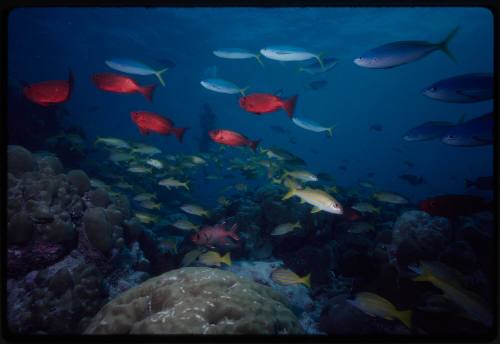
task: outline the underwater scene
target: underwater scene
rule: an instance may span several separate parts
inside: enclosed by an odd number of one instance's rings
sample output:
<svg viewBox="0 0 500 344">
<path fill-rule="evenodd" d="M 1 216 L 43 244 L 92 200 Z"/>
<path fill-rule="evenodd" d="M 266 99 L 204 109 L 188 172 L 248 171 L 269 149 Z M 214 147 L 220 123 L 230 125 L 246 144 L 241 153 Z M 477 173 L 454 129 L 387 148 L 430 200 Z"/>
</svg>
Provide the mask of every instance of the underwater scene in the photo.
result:
<svg viewBox="0 0 500 344">
<path fill-rule="evenodd" d="M 10 12 L 8 24 L 8 100 L 6 288 L 8 330 L 15 335 L 216 334 L 449 337 L 476 338 L 491 335 L 494 326 L 496 285 L 493 145 L 493 17 L 489 9 L 469 7 L 217 8 L 20 8 Z"/>
</svg>

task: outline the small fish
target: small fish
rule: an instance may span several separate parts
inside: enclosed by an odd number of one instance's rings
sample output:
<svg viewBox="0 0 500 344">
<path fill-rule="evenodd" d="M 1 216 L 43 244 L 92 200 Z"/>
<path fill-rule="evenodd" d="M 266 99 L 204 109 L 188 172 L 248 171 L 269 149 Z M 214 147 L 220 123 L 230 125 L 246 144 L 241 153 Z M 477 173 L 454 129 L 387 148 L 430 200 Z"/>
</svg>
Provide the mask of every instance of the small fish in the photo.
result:
<svg viewBox="0 0 500 344">
<path fill-rule="evenodd" d="M 358 211 L 362 213 L 375 213 L 379 214 L 380 212 L 380 207 L 376 207 L 369 203 L 365 202 L 361 202 L 353 205 L 351 208 Z"/>
<path fill-rule="evenodd" d="M 209 215 L 208 211 L 197 205 L 193 204 L 186 204 L 182 206 L 181 205 L 180 209 L 189 214 L 199 216 L 203 216 L 208 217 Z"/>
<path fill-rule="evenodd" d="M 486 176 L 482 177 L 478 177 L 475 181 L 470 181 L 472 180 L 465 179 L 465 187 L 467 188 L 474 187 L 480 190 L 493 190 L 494 184 L 494 180 L 493 176 Z"/>
<path fill-rule="evenodd" d="M 370 124 L 369 129 L 369 131 L 376 131 L 380 132 L 383 131 L 383 127 L 382 124 L 378 123 L 372 123 L 374 124 Z"/>
<path fill-rule="evenodd" d="M 293 117 L 292 120 L 296 125 L 304 129 L 315 132 L 322 132 L 326 131 L 330 137 L 332 137 L 335 126 L 327 127 L 324 126 L 312 120 L 304 118 Z"/>
<path fill-rule="evenodd" d="M 275 227 L 273 231 L 272 230 L 271 235 L 276 236 L 278 236 L 286 234 L 296 229 L 302 228 L 302 227 L 299 220 L 295 223 L 290 223 L 280 224 L 279 226 Z"/>
<path fill-rule="evenodd" d="M 306 88 L 313 90 L 318 90 L 322 89 L 326 87 L 328 83 L 326 80 L 316 80 L 308 83 Z"/>
<path fill-rule="evenodd" d="M 122 189 L 131 189 L 134 187 L 130 184 L 125 182 L 117 182 L 119 183 L 114 184 L 118 187 Z"/>
<path fill-rule="evenodd" d="M 181 262 L 181 266 L 188 266 L 192 264 L 201 254 L 205 252 L 206 249 L 200 248 L 196 248 L 186 253 Z"/>
<path fill-rule="evenodd" d="M 225 228 L 224 223 L 220 224 L 216 224 L 215 226 L 209 226 L 205 227 L 191 237 L 192 242 L 200 246 L 205 246 L 210 248 L 214 248 L 217 246 L 222 247 L 226 246 L 231 243 L 226 239 L 231 239 L 237 241 L 241 240 L 236 233 L 238 227 L 236 223 L 227 231 Z"/>
<path fill-rule="evenodd" d="M 183 230 L 188 231 L 195 230 L 193 231 L 198 231 L 199 227 L 199 225 L 196 225 L 191 222 L 188 220 L 178 220 L 171 225 L 174 227 Z"/>
<path fill-rule="evenodd" d="M 97 138 L 94 144 L 96 145 L 99 144 L 103 144 L 107 146 L 112 148 L 123 149 L 129 149 L 131 148 L 129 144 L 123 140 L 111 137 L 97 137 Z"/>
<path fill-rule="evenodd" d="M 151 158 L 146 160 L 146 164 L 147 164 L 157 169 L 162 169 L 164 166 L 162 162 L 156 159 L 153 159 Z"/>
<path fill-rule="evenodd" d="M 218 252 L 212 251 L 208 251 L 208 252 L 201 254 L 198 258 L 199 261 L 203 264 L 209 266 L 220 266 L 222 262 L 223 263 L 229 266 L 233 263 L 232 262 L 230 256 L 230 252 L 228 252 L 223 256 L 221 256 Z"/>
<path fill-rule="evenodd" d="M 274 60 L 281 61 L 303 61 L 312 59 L 316 59 L 320 65 L 323 71 L 326 68 L 321 57 L 321 54 L 315 54 L 308 51 L 302 48 L 293 46 L 288 46 L 284 45 L 282 46 L 274 46 L 266 47 L 260 50 L 260 53 L 267 58 Z"/>
<path fill-rule="evenodd" d="M 455 124 L 451 122 L 443 121 L 430 121 L 422 124 L 407 131 L 403 137 L 404 141 L 415 142 L 426 141 L 444 137 L 446 134 Z"/>
<path fill-rule="evenodd" d="M 375 231 L 375 227 L 371 224 L 366 222 L 353 222 L 347 231 L 348 233 L 355 234 L 361 234 Z"/>
<path fill-rule="evenodd" d="M 152 172 L 151 168 L 147 168 L 142 166 L 132 166 L 128 168 L 127 171 L 134 173 L 142 174 L 145 173 L 152 173 Z"/>
<path fill-rule="evenodd" d="M 488 73 L 472 73 L 457 76 L 441 80 L 425 88 L 422 92 L 426 96 L 436 100 L 455 103 L 467 103 L 478 102 L 492 99 L 493 95 L 493 75 Z"/>
<path fill-rule="evenodd" d="M 397 310 L 391 302 L 384 298 L 376 294 L 368 292 L 361 292 L 356 294 L 354 300 L 347 300 L 349 304 L 371 316 L 378 317 L 389 320 L 399 319 L 406 327 L 411 328 L 412 310 L 402 311 Z"/>
<path fill-rule="evenodd" d="M 271 279 L 276 282 L 283 285 L 293 285 L 302 284 L 309 288 L 311 288 L 310 278 L 311 274 L 310 273 L 305 276 L 301 277 L 292 271 L 288 269 L 280 269 L 282 268 L 274 270 L 271 274 Z"/>
<path fill-rule="evenodd" d="M 424 180 L 422 176 L 418 176 L 411 174 L 401 174 L 403 175 L 399 175 L 398 178 L 406 181 L 410 184 L 414 186 L 417 185 L 424 183 Z"/>
<path fill-rule="evenodd" d="M 158 70 L 153 69 L 153 68 L 146 64 L 136 60 L 125 58 L 115 58 L 104 61 L 109 67 L 118 71 L 130 74 L 146 76 L 149 75 L 155 75 L 163 86 L 165 86 L 165 83 L 161 75 L 170 68 L 165 68 Z"/>
<path fill-rule="evenodd" d="M 398 194 L 390 192 L 379 192 L 373 194 L 373 197 L 377 200 L 381 202 L 389 203 L 394 204 L 408 204 L 409 202 L 406 198 Z"/>
<path fill-rule="evenodd" d="M 247 146 L 251 148 L 255 152 L 256 148 L 260 141 L 261 140 L 250 140 L 245 136 L 237 132 L 225 129 L 215 129 L 208 132 L 211 139 L 215 142 L 225 145 L 232 146 Z"/>
<path fill-rule="evenodd" d="M 117 164 L 121 162 L 127 162 L 134 159 L 135 158 L 131 155 L 126 153 L 112 153 L 109 158 L 113 163 Z"/>
<path fill-rule="evenodd" d="M 424 41 L 399 41 L 383 45 L 367 51 L 353 61 L 358 66 L 366 68 L 376 68 L 380 69 L 391 68 L 406 64 L 422 58 L 435 51 L 440 50 L 447 54 L 450 59 L 456 61 L 448 47 L 449 43 L 456 34 L 458 30 L 458 26 L 447 35 L 445 39 L 438 43 L 432 43 Z"/>
<path fill-rule="evenodd" d="M 485 210 L 492 210 L 492 204 L 481 197 L 472 195 L 450 194 L 452 195 L 441 195 L 426 199 L 419 203 L 419 208 L 434 216 L 439 216 L 451 218 L 455 218 L 459 216 L 467 216 Z"/>
<path fill-rule="evenodd" d="M 134 216 L 138 219 L 139 219 L 140 222 L 148 224 L 151 223 L 158 222 L 159 218 L 156 216 L 146 213 L 139 212 L 135 212 Z"/>
<path fill-rule="evenodd" d="M 169 178 L 167 178 L 160 180 L 158 184 L 165 187 L 166 187 L 169 191 L 171 187 L 177 188 L 179 187 L 183 187 L 187 189 L 185 190 L 189 190 L 189 188 L 187 184 L 189 182 L 182 182 L 171 177 Z"/>
<path fill-rule="evenodd" d="M 167 118 L 158 114 L 152 112 L 146 111 L 131 111 L 131 117 L 132 121 L 136 124 L 139 130 L 142 135 L 147 135 L 152 132 L 164 135 L 174 134 L 180 143 L 182 141 L 183 137 L 187 128 L 174 128 L 174 122 Z"/>
<path fill-rule="evenodd" d="M 487 113 L 487 114 L 480 116 L 457 125 L 453 126 L 446 134 L 441 141 L 447 145 L 467 147 L 489 145 L 493 145 L 493 113 Z"/>
<path fill-rule="evenodd" d="M 461 286 L 459 282 L 453 277 L 454 273 L 442 263 L 434 262 L 421 262 L 419 267 L 408 267 L 419 275 L 412 280 L 419 282 L 429 282 L 442 291 L 445 297 L 460 307 L 464 311 L 463 315 L 470 319 L 481 323 L 490 328 L 493 323 L 493 315 L 487 303 L 477 295 Z"/>
<path fill-rule="evenodd" d="M 108 189 L 111 187 L 102 181 L 101 180 L 92 178 L 91 180 L 90 178 L 90 183 L 91 187 L 97 188 Z"/>
<path fill-rule="evenodd" d="M 161 203 L 155 203 L 151 200 L 145 200 L 141 202 L 140 201 L 140 206 L 146 209 L 152 210 L 155 209 L 159 210 L 161 207 Z"/>
<path fill-rule="evenodd" d="M 70 70 L 68 80 L 56 80 L 44 81 L 24 86 L 23 92 L 27 99 L 36 104 L 43 106 L 48 106 L 65 102 L 70 98 L 72 91 L 74 80 L 72 72 Z"/>
<path fill-rule="evenodd" d="M 289 191 L 281 200 L 285 200 L 293 196 L 296 196 L 300 198 L 302 202 L 305 202 L 313 206 L 311 213 L 315 213 L 322 210 L 333 214 L 337 214 L 341 215 L 343 211 L 341 204 L 333 197 L 322 190 L 318 189 L 305 188 L 301 190 L 297 189 L 292 186 Z"/>
<path fill-rule="evenodd" d="M 159 149 L 155 147 L 144 145 L 137 147 L 132 149 L 131 153 L 136 154 L 151 156 L 156 155 L 161 153 L 163 152 Z"/>
<path fill-rule="evenodd" d="M 245 91 L 250 87 L 240 88 L 235 84 L 227 80 L 211 78 L 212 79 L 206 79 L 201 81 L 200 84 L 205 88 L 212 91 L 219 93 L 232 94 L 236 94 L 240 93 L 243 97 L 245 95 Z"/>
<path fill-rule="evenodd" d="M 358 184 L 363 187 L 368 188 L 374 188 L 374 184 L 370 182 L 366 181 L 360 181 Z"/>
<path fill-rule="evenodd" d="M 302 181 L 305 182 L 311 182 L 318 181 L 318 177 L 315 175 L 309 172 L 304 170 L 300 170 L 290 171 L 285 170 L 282 176 L 282 178 L 289 176 Z"/>
<path fill-rule="evenodd" d="M 327 57 L 322 59 L 323 61 L 324 68 L 320 65 L 318 61 L 314 61 L 311 63 L 307 65 L 299 67 L 298 72 L 303 71 L 308 73 L 314 75 L 321 73 L 323 73 L 330 70 L 337 65 L 337 64 L 339 60 L 335 58 L 331 57 Z"/>
<path fill-rule="evenodd" d="M 156 195 L 155 194 L 147 193 L 142 193 L 137 195 L 132 199 L 139 202 L 141 202 L 147 200 L 155 199 L 156 197 Z"/>
<path fill-rule="evenodd" d="M 138 85 L 134 79 L 124 76 L 118 74 L 110 73 L 99 73 L 92 76 L 92 80 L 96 87 L 102 90 L 110 92 L 127 94 L 134 93 L 139 93 L 145 96 L 146 99 L 152 102 L 153 93 L 157 85 L 142 86 Z"/>
<path fill-rule="evenodd" d="M 213 54 L 218 57 L 222 58 L 231 59 L 244 59 L 255 58 L 260 65 L 264 66 L 260 58 L 261 55 L 259 54 L 252 53 L 246 50 L 238 48 L 224 48 L 222 49 L 218 49 L 213 51 Z"/>
<path fill-rule="evenodd" d="M 255 93 L 250 95 L 239 98 L 239 103 L 240 107 L 249 112 L 259 115 L 266 113 L 274 112 L 280 109 L 286 110 L 289 118 L 292 118 L 295 109 L 296 103 L 298 96 L 296 95 L 289 98 L 285 100 L 275 95 L 269 94 L 259 93 Z"/>
</svg>

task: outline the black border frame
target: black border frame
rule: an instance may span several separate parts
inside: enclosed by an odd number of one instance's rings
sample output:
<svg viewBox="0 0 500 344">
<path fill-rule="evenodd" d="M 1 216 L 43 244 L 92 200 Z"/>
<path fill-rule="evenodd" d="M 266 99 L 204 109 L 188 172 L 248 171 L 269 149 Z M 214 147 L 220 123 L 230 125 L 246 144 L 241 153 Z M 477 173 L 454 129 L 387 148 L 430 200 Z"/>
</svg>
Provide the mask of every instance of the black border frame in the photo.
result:
<svg viewBox="0 0 500 344">
<path fill-rule="evenodd" d="M 2 110 L 0 116 L 3 146 L 0 156 L 2 195 L 0 199 L 0 216 L 2 220 L 0 231 L 0 249 L 1 253 L 0 276 L 1 284 L 0 293 L 1 301 L 0 315 L 1 319 L 0 342 L 46 342 L 51 343 L 60 342 L 64 343 L 75 342 L 81 343 L 108 342 L 166 342 L 170 343 L 185 342 L 204 342 L 208 343 L 227 342 L 294 342 L 332 342 L 337 343 L 368 342 L 385 342 L 474 343 L 500 343 L 498 307 L 499 297 L 499 288 L 498 279 L 500 274 L 499 267 L 499 221 L 500 209 L 498 201 L 499 189 L 498 177 L 500 156 L 498 149 L 500 133 L 498 103 L 500 89 L 499 85 L 498 66 L 500 61 L 499 46 L 498 2 L 494 0 L 441 0 L 437 1 L 425 0 L 379 0 L 375 1 L 365 0 L 266 0 L 128 0 L 75 0 L 71 1 L 57 0 L 1 0 L 0 35 L 1 49 L 0 60 L 1 66 L 0 79 L 2 92 L 0 105 Z M 298 335 L 291 336 L 257 335 L 243 335 L 239 336 L 221 335 L 210 336 L 196 335 L 112 335 L 108 336 L 88 335 L 21 335 L 12 333 L 8 327 L 6 312 L 6 294 L 7 286 L 6 275 L 7 247 L 6 243 L 7 169 L 6 148 L 8 144 L 7 102 L 8 64 L 7 52 L 8 30 L 8 18 L 10 11 L 20 7 L 162 7 L 481 7 L 490 10 L 493 18 L 494 42 L 494 97 L 493 107 L 495 128 L 493 166 L 493 174 L 495 178 L 495 191 L 493 195 L 495 232 L 493 238 L 497 244 L 494 258 L 497 275 L 492 287 L 495 292 L 492 308 L 494 319 L 492 331 L 484 336 L 476 337 L 427 335 L 423 336 L 390 336 L 386 335 L 360 336 L 334 336 Z"/>
</svg>

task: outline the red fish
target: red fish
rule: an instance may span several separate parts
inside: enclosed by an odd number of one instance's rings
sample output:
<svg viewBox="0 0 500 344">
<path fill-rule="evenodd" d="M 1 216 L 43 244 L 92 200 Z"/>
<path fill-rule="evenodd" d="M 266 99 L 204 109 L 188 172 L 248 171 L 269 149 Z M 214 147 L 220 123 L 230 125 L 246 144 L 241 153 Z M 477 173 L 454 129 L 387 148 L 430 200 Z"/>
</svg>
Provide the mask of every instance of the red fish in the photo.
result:
<svg viewBox="0 0 500 344">
<path fill-rule="evenodd" d="M 212 227 L 209 226 L 205 227 L 191 237 L 191 240 L 197 245 L 213 248 L 217 246 L 226 246 L 232 244 L 232 242 L 228 242 L 226 238 L 231 238 L 237 241 L 241 240 L 236 233 L 237 228 L 237 224 L 234 224 L 229 231 L 225 231 L 224 223 L 218 224 Z"/>
<path fill-rule="evenodd" d="M 419 207 L 423 210 L 434 216 L 452 217 L 465 216 L 484 210 L 491 210 L 491 203 L 486 202 L 483 198 L 471 195 L 441 195 L 443 196 L 438 196 L 421 201 Z"/>
<path fill-rule="evenodd" d="M 131 118 L 134 123 L 138 126 L 139 130 L 142 135 L 147 135 L 151 132 L 155 132 L 164 135 L 168 135 L 172 133 L 176 136 L 180 143 L 182 142 L 183 136 L 187 128 L 174 128 L 174 122 L 167 118 L 155 113 L 146 111 L 135 111 L 131 113 Z"/>
<path fill-rule="evenodd" d="M 111 92 L 120 93 L 135 93 L 137 92 L 143 94 L 149 101 L 153 101 L 152 100 L 153 93 L 157 85 L 142 86 L 138 85 L 136 81 L 129 77 L 117 74 L 111 73 L 99 73 L 92 76 L 92 80 L 99 89 Z"/>
<path fill-rule="evenodd" d="M 236 132 L 230 130 L 220 129 L 216 129 L 209 131 L 209 135 L 213 141 L 222 144 L 232 146 L 248 146 L 255 152 L 256 148 L 260 141 L 261 140 L 257 140 L 253 141 L 249 139 L 243 135 Z"/>
<path fill-rule="evenodd" d="M 278 110 L 281 108 L 285 110 L 290 118 L 292 118 L 298 96 L 296 95 L 288 99 L 284 100 L 275 95 L 269 94 L 262 94 L 257 93 L 242 97 L 239 100 L 240 106 L 245 110 L 252 113 L 259 114 L 273 112 Z"/>
<path fill-rule="evenodd" d="M 70 97 L 74 80 L 72 72 L 70 70 L 68 80 L 59 80 L 45 81 L 25 86 L 23 89 L 25 96 L 31 101 L 42 106 L 49 106 L 67 101 Z"/>
</svg>

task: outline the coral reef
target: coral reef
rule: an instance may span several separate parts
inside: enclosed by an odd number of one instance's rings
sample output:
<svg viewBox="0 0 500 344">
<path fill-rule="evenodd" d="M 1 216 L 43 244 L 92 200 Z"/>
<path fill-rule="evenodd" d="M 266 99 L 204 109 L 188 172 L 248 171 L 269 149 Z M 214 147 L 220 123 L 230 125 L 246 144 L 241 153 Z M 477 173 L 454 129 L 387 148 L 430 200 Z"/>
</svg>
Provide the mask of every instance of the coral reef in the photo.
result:
<svg viewBox="0 0 500 344">
<path fill-rule="evenodd" d="M 188 267 L 167 272 L 125 292 L 103 307 L 93 319 L 84 333 L 89 334 L 253 334 L 276 334 L 280 333 L 297 334 L 303 333 L 301 326 L 282 298 L 269 288 L 237 276 L 231 272 L 208 268 Z"/>
</svg>

